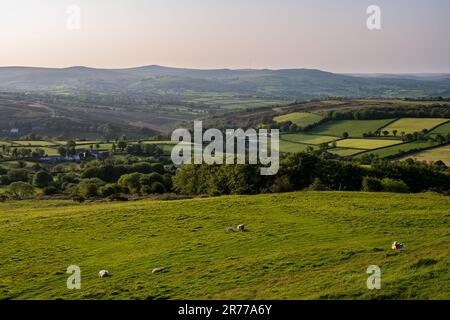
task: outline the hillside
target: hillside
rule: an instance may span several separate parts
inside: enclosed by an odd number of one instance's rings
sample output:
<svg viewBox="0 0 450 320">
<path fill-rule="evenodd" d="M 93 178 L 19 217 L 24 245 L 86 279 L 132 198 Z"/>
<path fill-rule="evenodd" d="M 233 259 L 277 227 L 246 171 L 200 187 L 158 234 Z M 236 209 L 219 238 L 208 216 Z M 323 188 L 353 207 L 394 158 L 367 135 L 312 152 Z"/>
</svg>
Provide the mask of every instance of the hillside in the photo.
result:
<svg viewBox="0 0 450 320">
<path fill-rule="evenodd" d="M 10 299 L 232 299 L 448 299 L 450 251 L 448 219 L 449 198 L 434 194 L 418 194 L 414 195 L 329 192 L 301 192 L 284 194 L 198 199 L 178 201 L 145 201 L 121 203 L 95 203 L 77 204 L 67 201 L 29 201 L 0 203 L 0 299 Z M 76 264 L 82 269 L 82 289 L 70 292 L 66 287 L 66 267 Z M 380 265 L 382 272 L 382 290 L 369 291 L 366 287 L 368 265 Z M 226 233 L 226 227 L 244 223 L 249 231 L 244 233 Z M 389 247 L 394 240 L 406 243 L 406 250 L 394 254 Z M 112 277 L 100 280 L 97 274 L 100 269 L 110 270 Z M 167 272 L 152 275 L 152 268 L 165 267 Z"/>
<path fill-rule="evenodd" d="M 96 93 L 125 93 L 138 96 L 159 97 L 166 99 L 170 97 L 183 101 L 193 101 L 202 97 L 210 98 L 214 95 L 231 95 L 235 97 L 241 96 L 289 100 L 335 96 L 348 97 L 394 97 L 449 96 L 450 78 L 446 76 L 432 77 L 413 77 L 405 75 L 378 77 L 363 75 L 358 76 L 339 74 L 310 69 L 258 70 L 251 69 L 233 70 L 228 69 L 204 70 L 173 68 L 158 66 L 144 66 L 144 67 L 124 69 L 98 69 L 83 67 L 75 67 L 60 69 L 43 68 L 9 67 L 0 68 L 0 91 L 17 92 L 30 91 L 34 92 L 73 93 L 85 92 Z"/>
</svg>

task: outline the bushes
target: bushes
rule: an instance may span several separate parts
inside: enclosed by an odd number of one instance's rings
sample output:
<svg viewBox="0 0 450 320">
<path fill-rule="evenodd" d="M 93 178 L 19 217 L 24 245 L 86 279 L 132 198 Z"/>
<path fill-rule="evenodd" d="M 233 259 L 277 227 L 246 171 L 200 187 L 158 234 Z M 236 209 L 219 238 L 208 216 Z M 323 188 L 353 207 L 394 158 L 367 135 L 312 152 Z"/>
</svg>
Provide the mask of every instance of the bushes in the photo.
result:
<svg viewBox="0 0 450 320">
<path fill-rule="evenodd" d="M 406 183 L 400 180 L 396 180 L 388 178 L 384 178 L 386 179 L 381 180 L 381 185 L 384 192 L 404 193 L 406 193 L 410 192 L 410 190 Z"/>
<path fill-rule="evenodd" d="M 112 184 L 107 184 L 100 189 L 100 193 L 102 197 L 108 197 L 117 193 L 123 192 L 121 186 L 115 183 Z"/>
<path fill-rule="evenodd" d="M 28 182 L 29 180 L 29 174 L 27 170 L 23 169 L 12 169 L 8 171 L 7 175 L 10 181 L 13 182 Z"/>
<path fill-rule="evenodd" d="M 381 180 L 373 177 L 367 177 L 367 176 L 363 178 L 362 185 L 362 191 L 369 192 L 378 192 L 382 191 L 383 187 L 382 188 Z"/>
<path fill-rule="evenodd" d="M 85 179 L 80 182 L 78 186 L 78 194 L 86 198 L 95 197 L 99 195 L 99 189 L 104 185 L 103 181 L 97 178 L 94 178 L 90 179 Z"/>
<path fill-rule="evenodd" d="M 58 194 L 59 190 L 55 187 L 51 186 L 44 188 L 42 194 L 45 196 L 55 195 Z"/>
<path fill-rule="evenodd" d="M 373 177 L 364 177 L 363 182 L 362 191 L 369 192 L 378 192 L 382 191 L 384 192 L 403 193 L 407 193 L 411 191 L 404 181 L 389 178 L 385 178 L 381 180 Z"/>
<path fill-rule="evenodd" d="M 11 181 L 9 179 L 7 175 L 1 175 L 0 178 L 0 185 L 6 186 L 4 185 L 9 185 Z"/>
</svg>

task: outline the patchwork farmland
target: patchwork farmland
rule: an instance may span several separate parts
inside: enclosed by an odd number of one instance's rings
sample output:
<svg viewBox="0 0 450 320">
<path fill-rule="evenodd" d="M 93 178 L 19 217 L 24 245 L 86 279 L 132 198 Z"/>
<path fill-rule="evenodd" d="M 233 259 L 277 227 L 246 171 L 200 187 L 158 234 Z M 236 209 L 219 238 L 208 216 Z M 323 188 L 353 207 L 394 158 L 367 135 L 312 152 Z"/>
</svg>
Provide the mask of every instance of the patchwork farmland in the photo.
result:
<svg viewBox="0 0 450 320">
<path fill-rule="evenodd" d="M 400 157 L 406 153 L 417 152 L 438 146 L 442 144 L 437 137 L 450 135 L 450 120 L 441 118 L 402 118 L 400 119 L 360 120 L 334 120 L 319 124 L 309 131 L 294 133 L 285 133 L 280 136 L 280 152 L 285 153 L 302 152 L 310 148 L 317 149 L 321 148 L 338 157 L 354 157 L 361 158 L 367 156 L 382 158 L 391 158 Z M 293 121 L 297 119 L 306 119 L 310 116 L 300 116 L 300 112 L 276 117 L 274 121 L 286 120 Z M 435 152 L 424 158 L 436 160 L 436 157 L 442 157 L 444 162 L 446 156 Z M 420 140 L 408 141 L 407 135 L 420 134 L 424 135 Z M 419 156 L 417 160 L 423 158 Z"/>
</svg>

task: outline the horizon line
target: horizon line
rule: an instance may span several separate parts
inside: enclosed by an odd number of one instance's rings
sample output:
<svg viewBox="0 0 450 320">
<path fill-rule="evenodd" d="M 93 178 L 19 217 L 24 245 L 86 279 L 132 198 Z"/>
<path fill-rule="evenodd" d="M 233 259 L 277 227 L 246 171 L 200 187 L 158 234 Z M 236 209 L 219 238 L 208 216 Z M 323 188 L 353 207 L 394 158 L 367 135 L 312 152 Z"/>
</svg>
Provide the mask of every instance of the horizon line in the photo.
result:
<svg viewBox="0 0 450 320">
<path fill-rule="evenodd" d="M 351 75 L 418 75 L 443 75 L 450 74 L 450 71 L 433 72 L 427 71 L 400 72 L 384 71 L 371 72 L 369 71 L 352 71 L 338 72 L 312 67 L 285 67 L 281 68 L 267 67 L 251 68 L 253 67 L 225 67 L 203 68 L 186 67 L 161 65 L 157 64 L 146 64 L 148 65 L 143 65 L 124 67 L 93 67 L 85 65 L 73 65 L 61 67 L 38 66 L 24 65 L 0 65 L 0 69 L 13 68 L 45 69 L 63 70 L 81 68 L 97 70 L 119 70 L 136 69 L 148 67 L 157 67 L 171 69 L 183 69 L 201 71 L 225 71 L 223 70 L 232 71 L 274 71 L 299 70 L 307 70 L 327 72 L 336 74 Z"/>
</svg>

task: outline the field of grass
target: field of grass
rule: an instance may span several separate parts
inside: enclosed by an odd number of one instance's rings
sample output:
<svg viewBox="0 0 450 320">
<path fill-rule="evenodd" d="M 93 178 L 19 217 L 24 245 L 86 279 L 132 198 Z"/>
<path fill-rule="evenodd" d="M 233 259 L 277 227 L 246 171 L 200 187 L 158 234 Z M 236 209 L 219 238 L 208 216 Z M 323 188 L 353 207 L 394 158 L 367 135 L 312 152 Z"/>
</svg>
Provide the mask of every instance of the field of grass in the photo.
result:
<svg viewBox="0 0 450 320">
<path fill-rule="evenodd" d="M 398 134 L 402 132 L 409 133 L 420 132 L 424 129 L 430 130 L 439 125 L 450 120 L 448 119 L 430 118 L 402 118 L 392 123 L 386 127 L 381 130 L 387 130 L 392 134 L 393 130 L 397 130 Z"/>
<path fill-rule="evenodd" d="M 448 136 L 446 135 L 450 134 L 450 122 L 448 122 L 444 124 L 437 127 L 429 133 L 431 134 L 429 135 L 435 135 L 440 134 L 444 136 Z"/>
<path fill-rule="evenodd" d="M 413 159 L 421 161 L 434 162 L 441 160 L 442 161 L 448 166 L 450 167 L 450 144 L 445 146 L 423 151 L 419 153 L 405 157 L 404 159 L 412 158 Z"/>
<path fill-rule="evenodd" d="M 341 120 L 331 121 L 313 129 L 311 133 L 323 135 L 329 135 L 331 136 L 342 137 L 343 133 L 346 132 L 348 133 L 350 137 L 362 137 L 364 133 L 373 132 L 386 125 L 393 121 L 393 119 L 384 119 L 382 120 Z"/>
<path fill-rule="evenodd" d="M 52 146 L 56 144 L 55 142 L 51 141 L 40 141 L 24 140 L 21 140 L 17 141 L 13 141 L 14 144 L 22 146 L 26 146 L 41 147 Z"/>
<path fill-rule="evenodd" d="M 450 230 L 447 223 L 450 198 L 434 194 L 385 194 L 330 192 L 301 192 L 287 194 L 213 198 L 176 201 L 145 201 L 122 203 L 96 203 L 76 204 L 66 201 L 29 201 L 0 203 L 0 265 L 0 298 L 5 299 L 327 299 L 449 299 Z M 371 265 L 381 266 L 382 289 L 370 291 L 366 286 L 367 277 L 366 270 Z M 78 265 L 81 269 L 81 290 L 68 290 L 66 268 L 71 265 Z M 244 223 L 249 231 L 244 233 L 226 233 L 226 227 Z M 389 247 L 394 240 L 406 243 L 406 250 L 394 254 Z M 111 278 L 99 279 L 97 274 L 102 268 L 111 272 Z M 165 266 L 166 273 L 152 274 L 152 269 Z"/>
<path fill-rule="evenodd" d="M 306 144 L 292 142 L 284 140 L 280 140 L 279 143 L 279 151 L 283 153 L 290 153 L 303 152 L 307 151 L 308 145 Z"/>
<path fill-rule="evenodd" d="M 378 139 L 344 139 L 346 140 L 341 140 L 337 141 L 337 147 L 345 148 L 368 149 L 374 149 L 386 147 L 398 144 L 402 143 L 401 142 L 400 140 Z"/>
<path fill-rule="evenodd" d="M 304 127 L 318 122 L 323 119 L 323 117 L 319 115 L 311 113 L 303 112 L 294 112 L 296 113 L 292 113 L 276 117 L 274 119 L 275 122 L 280 123 L 284 122 L 289 121 L 296 124 L 300 127 Z"/>
<path fill-rule="evenodd" d="M 414 141 L 416 142 L 405 143 L 407 144 L 396 145 L 372 151 L 368 151 L 364 153 L 356 155 L 358 156 L 356 157 L 360 157 L 366 154 L 373 154 L 381 158 L 389 157 L 394 156 L 402 152 L 406 152 L 417 149 L 423 149 L 438 145 L 436 144 L 438 143 L 427 141 Z"/>
<path fill-rule="evenodd" d="M 361 152 L 363 151 L 359 149 L 343 148 L 332 148 L 334 149 L 326 150 L 331 153 L 342 157 L 351 156 Z"/>
<path fill-rule="evenodd" d="M 292 142 L 293 142 L 318 145 L 322 143 L 328 143 L 337 140 L 337 138 L 332 136 L 327 136 L 313 135 L 302 133 L 295 133 L 293 134 L 284 134 L 280 136 L 280 139 Z"/>
</svg>

